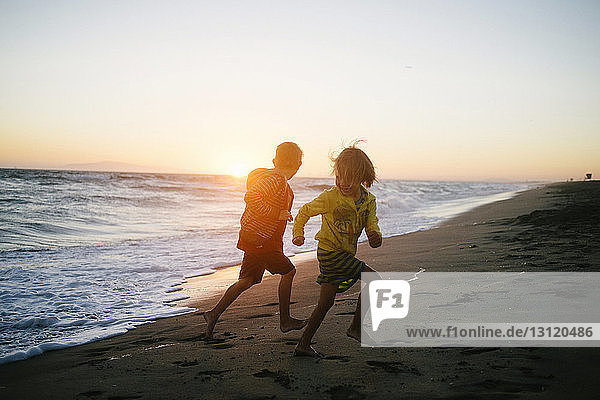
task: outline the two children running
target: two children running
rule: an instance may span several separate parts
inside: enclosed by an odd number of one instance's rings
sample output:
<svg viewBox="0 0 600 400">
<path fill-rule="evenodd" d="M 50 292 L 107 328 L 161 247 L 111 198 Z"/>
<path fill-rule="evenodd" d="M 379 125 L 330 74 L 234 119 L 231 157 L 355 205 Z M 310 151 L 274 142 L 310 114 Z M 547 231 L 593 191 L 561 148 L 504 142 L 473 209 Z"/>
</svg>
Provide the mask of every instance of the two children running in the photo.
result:
<svg viewBox="0 0 600 400">
<path fill-rule="evenodd" d="M 206 337 L 211 337 L 218 318 L 241 293 L 256 283 L 260 283 L 265 270 L 281 276 L 279 287 L 280 327 L 283 332 L 305 328 L 294 354 L 300 356 L 320 356 L 310 345 L 313 337 L 334 302 L 336 294 L 348 290 L 360 277 L 361 272 L 374 272 L 374 270 L 355 257 L 358 239 L 364 228 L 371 247 L 379 247 L 383 241 L 377 220 L 375 196 L 366 190 L 376 179 L 374 167 L 368 156 L 361 150 L 353 146 L 345 148 L 333 161 L 333 171 L 335 175 L 335 186 L 325 191 L 312 201 L 301 207 L 294 222 L 292 243 L 300 247 L 304 242 L 304 226 L 312 216 L 321 215 L 322 221 L 321 228 L 315 237 L 318 241 L 317 257 L 320 271 L 317 281 L 321 286 L 318 303 L 308 321 L 291 318 L 289 311 L 290 294 L 295 267 L 283 253 L 283 235 L 287 222 L 293 220 L 290 212 L 293 200 L 293 193 L 287 181 L 295 175 L 302 163 L 302 151 L 295 143 L 285 142 L 277 147 L 273 169 L 258 169 L 251 172 L 247 180 L 246 207 L 241 219 L 241 226 L 237 247 L 245 252 L 238 281 L 229 287 L 215 307 L 203 314 L 207 324 Z M 360 320 L 361 306 L 359 297 L 353 319 L 346 335 L 360 341 Z"/>
</svg>

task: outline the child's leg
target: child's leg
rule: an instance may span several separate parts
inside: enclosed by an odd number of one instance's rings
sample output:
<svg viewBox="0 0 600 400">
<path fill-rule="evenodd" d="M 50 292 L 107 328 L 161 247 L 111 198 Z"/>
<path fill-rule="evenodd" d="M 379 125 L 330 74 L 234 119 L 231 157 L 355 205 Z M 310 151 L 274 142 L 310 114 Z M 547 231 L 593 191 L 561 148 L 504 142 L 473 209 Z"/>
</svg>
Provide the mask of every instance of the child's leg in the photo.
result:
<svg viewBox="0 0 600 400">
<path fill-rule="evenodd" d="M 296 272 L 295 268 L 289 272 L 281 276 L 278 290 L 280 314 L 280 330 L 285 333 L 292 330 L 296 330 L 300 329 L 306 325 L 306 320 L 301 320 L 290 317 L 290 300 L 292 283 Z"/>
<path fill-rule="evenodd" d="M 332 306 L 333 306 L 338 285 L 336 284 L 322 283 L 321 286 L 319 300 L 309 319 L 307 326 L 303 333 L 301 338 L 295 350 L 295 355 L 302 355 L 313 356 L 317 355 L 316 351 L 310 346 L 313 337 L 323 320 L 326 314 Z"/>
<path fill-rule="evenodd" d="M 203 315 L 207 323 L 206 334 L 206 338 L 212 338 L 214 328 L 220 316 L 235 299 L 243 292 L 249 288 L 254 284 L 254 279 L 251 277 L 245 277 L 240 279 L 228 288 L 214 308 L 203 313 Z"/>
<path fill-rule="evenodd" d="M 362 309 L 361 304 L 361 293 L 359 292 L 358 300 L 352 322 L 350 326 L 347 331 L 347 335 L 352 338 L 360 342 L 361 340 L 361 317 L 363 316 L 361 312 Z M 363 272 L 377 272 L 368 266 L 363 267 Z"/>
<path fill-rule="evenodd" d="M 350 326 L 347 331 L 348 336 L 355 339 L 359 341 L 361 340 L 361 296 L 359 292 L 359 294 L 356 309 Z"/>
</svg>

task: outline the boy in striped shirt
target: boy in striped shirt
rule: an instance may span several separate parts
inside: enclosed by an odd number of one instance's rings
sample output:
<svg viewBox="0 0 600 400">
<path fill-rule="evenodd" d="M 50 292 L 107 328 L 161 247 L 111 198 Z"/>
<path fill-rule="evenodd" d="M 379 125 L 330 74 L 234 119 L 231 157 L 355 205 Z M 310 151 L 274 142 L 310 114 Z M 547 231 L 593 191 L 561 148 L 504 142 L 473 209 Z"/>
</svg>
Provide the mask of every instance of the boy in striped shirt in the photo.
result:
<svg viewBox="0 0 600 400">
<path fill-rule="evenodd" d="M 298 320 L 290 316 L 289 307 L 292 282 L 296 271 L 294 265 L 283 253 L 283 235 L 288 221 L 292 221 L 291 211 L 294 195 L 287 181 L 296 174 L 302 163 L 302 151 L 296 143 L 284 142 L 277 147 L 273 163 L 275 168 L 271 169 L 260 168 L 252 171 L 247 178 L 247 191 L 244 197 L 246 205 L 241 221 L 241 226 L 237 248 L 244 251 L 244 255 L 238 280 L 228 288 L 214 308 L 202 313 L 207 323 L 206 338 L 212 338 L 214 328 L 220 316 L 240 294 L 255 284 L 260 282 L 266 268 L 271 274 L 281 274 L 279 286 L 280 328 L 282 332 L 300 329 L 306 324 L 306 320 Z"/>
</svg>

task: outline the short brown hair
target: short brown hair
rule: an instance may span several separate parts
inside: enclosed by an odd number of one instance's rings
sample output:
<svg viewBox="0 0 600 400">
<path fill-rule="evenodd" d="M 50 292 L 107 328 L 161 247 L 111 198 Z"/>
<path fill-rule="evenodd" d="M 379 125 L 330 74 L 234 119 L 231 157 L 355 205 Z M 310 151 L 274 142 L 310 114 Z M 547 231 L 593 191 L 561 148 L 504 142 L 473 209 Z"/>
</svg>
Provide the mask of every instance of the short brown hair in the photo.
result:
<svg viewBox="0 0 600 400">
<path fill-rule="evenodd" d="M 333 164 L 333 173 L 349 181 L 363 184 L 367 187 L 371 187 L 373 183 L 377 181 L 377 179 L 374 165 L 364 151 L 356 147 L 356 143 L 345 148 L 335 157 L 331 157 Z"/>
<path fill-rule="evenodd" d="M 284 142 L 277 146 L 276 151 L 274 162 L 275 166 L 279 168 L 295 168 L 300 166 L 302 161 L 303 153 L 299 146 L 293 142 Z"/>
</svg>

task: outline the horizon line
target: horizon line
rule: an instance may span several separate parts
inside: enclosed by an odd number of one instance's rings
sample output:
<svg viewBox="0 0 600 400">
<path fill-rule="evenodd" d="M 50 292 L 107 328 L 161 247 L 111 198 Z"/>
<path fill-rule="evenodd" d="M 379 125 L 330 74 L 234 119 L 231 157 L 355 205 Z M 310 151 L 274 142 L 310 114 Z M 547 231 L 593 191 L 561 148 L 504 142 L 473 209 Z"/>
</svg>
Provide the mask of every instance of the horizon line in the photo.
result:
<svg viewBox="0 0 600 400">
<path fill-rule="evenodd" d="M 120 170 L 86 169 L 75 169 L 64 167 L 23 167 L 11 166 L 13 167 L 0 166 L 0 170 L 21 170 L 44 171 L 90 172 L 107 173 L 123 173 L 146 174 L 190 175 L 205 176 L 221 176 L 230 177 L 238 179 L 245 179 L 248 175 L 236 176 L 230 174 L 222 173 L 188 172 L 148 171 Z M 428 182 L 476 182 L 499 183 L 553 183 L 564 182 L 564 179 L 552 178 L 538 178 L 520 179 L 493 177 L 481 179 L 479 178 L 436 178 L 379 178 L 380 181 L 395 181 Z M 313 179 L 323 179 L 332 178 L 332 175 L 324 176 L 311 176 L 297 175 L 296 178 Z M 579 181 L 573 178 L 570 178 L 574 181 Z"/>
</svg>

